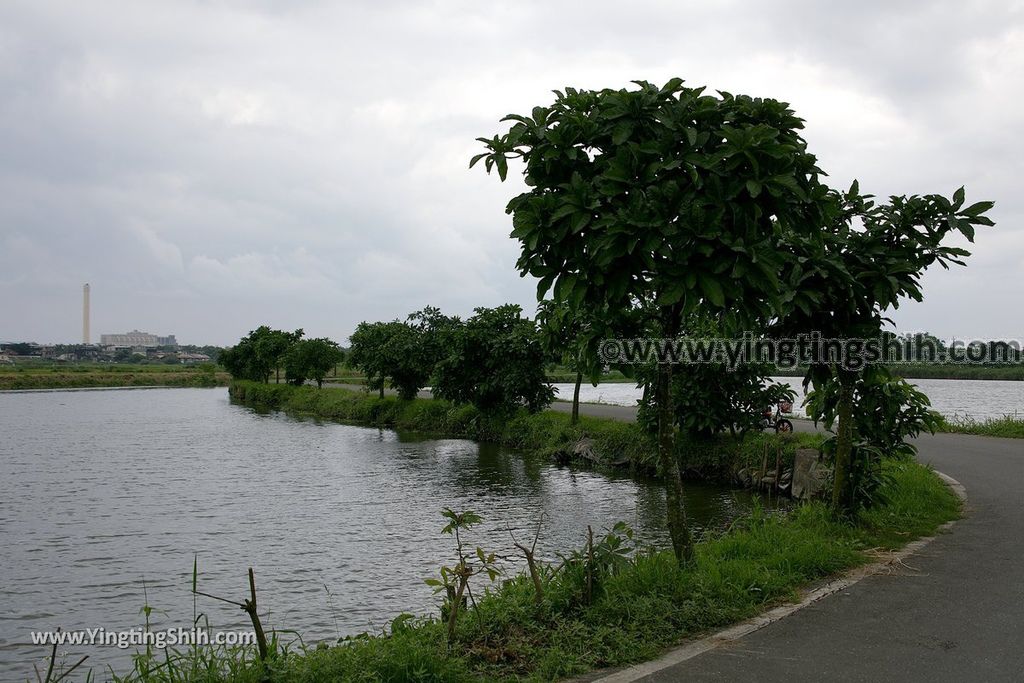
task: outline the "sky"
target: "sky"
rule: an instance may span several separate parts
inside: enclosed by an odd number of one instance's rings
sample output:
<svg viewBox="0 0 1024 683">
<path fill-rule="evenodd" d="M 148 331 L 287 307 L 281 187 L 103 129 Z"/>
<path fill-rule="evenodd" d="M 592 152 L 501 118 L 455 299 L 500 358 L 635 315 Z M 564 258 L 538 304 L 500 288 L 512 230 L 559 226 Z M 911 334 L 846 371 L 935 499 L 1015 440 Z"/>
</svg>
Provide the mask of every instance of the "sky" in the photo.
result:
<svg viewBox="0 0 1024 683">
<path fill-rule="evenodd" d="M 633 79 L 662 83 L 677 75 L 693 86 L 786 100 L 806 122 L 805 138 L 835 188 L 859 179 L 862 190 L 879 196 L 952 191 L 965 184 L 968 202 L 994 200 L 996 227 L 980 230 L 968 267 L 926 274 L 924 303 L 903 305 L 893 316 L 900 329 L 963 338 L 1024 338 L 1020 276 L 1024 269 L 1024 38 L 1024 1 L 826 3 L 813 1 L 499 2 L 142 1 L 66 2 L 5 0 L 0 6 L 0 341 L 80 342 L 82 284 L 92 284 L 92 336 L 136 328 L 194 344 L 230 344 L 260 323 L 344 341 L 361 320 L 391 320 L 428 305 L 465 317 L 475 307 L 517 303 L 533 313 L 536 286 L 514 269 L 519 249 L 503 206 L 523 188 L 515 165 L 506 184 L 467 163 L 481 149 L 475 138 L 501 132 L 500 117 L 552 102 L 554 88 L 626 88 Z"/>
</svg>

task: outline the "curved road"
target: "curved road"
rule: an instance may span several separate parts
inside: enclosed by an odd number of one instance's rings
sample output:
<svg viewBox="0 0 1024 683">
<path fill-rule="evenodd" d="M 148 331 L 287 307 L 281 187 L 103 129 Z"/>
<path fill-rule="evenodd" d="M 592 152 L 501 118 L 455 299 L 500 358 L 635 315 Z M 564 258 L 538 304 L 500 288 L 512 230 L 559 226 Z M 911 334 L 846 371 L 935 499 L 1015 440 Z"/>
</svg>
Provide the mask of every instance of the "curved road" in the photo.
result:
<svg viewBox="0 0 1024 683">
<path fill-rule="evenodd" d="M 892 574 L 870 576 L 849 588 L 740 639 L 635 681 L 928 681 L 1024 681 L 1024 440 L 944 434 L 918 438 L 919 459 L 960 481 L 967 489 L 968 501 L 965 518 L 905 562 L 907 566 Z M 629 420 L 635 417 L 634 408 L 583 404 L 581 413 Z M 555 403 L 553 410 L 568 411 L 569 404 Z M 814 428 L 805 421 L 798 428 Z"/>
</svg>

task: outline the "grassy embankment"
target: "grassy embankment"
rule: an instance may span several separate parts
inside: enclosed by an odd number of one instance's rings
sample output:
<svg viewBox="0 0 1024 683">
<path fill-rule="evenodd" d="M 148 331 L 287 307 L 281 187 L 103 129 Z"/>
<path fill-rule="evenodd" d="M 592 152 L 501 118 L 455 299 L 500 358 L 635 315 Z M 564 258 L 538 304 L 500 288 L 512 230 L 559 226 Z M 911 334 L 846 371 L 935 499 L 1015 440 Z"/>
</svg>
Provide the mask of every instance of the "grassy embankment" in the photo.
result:
<svg viewBox="0 0 1024 683">
<path fill-rule="evenodd" d="M 46 389 L 157 386 L 180 387 L 211 387 L 228 385 L 230 378 L 228 374 L 211 365 L 197 366 L 82 363 L 71 365 L 33 365 L 17 367 L 0 367 L 0 390 Z"/>
<path fill-rule="evenodd" d="M 939 426 L 941 432 L 1010 438 L 1024 438 L 1024 416 L 1015 413 L 997 418 L 990 418 L 978 420 L 969 416 L 956 416 L 943 419 Z"/>
<path fill-rule="evenodd" d="M 495 583 L 461 612 L 449 643 L 446 622 L 438 616 L 400 617 L 385 631 L 350 638 L 333 647 L 278 650 L 265 665 L 255 661 L 251 650 L 225 647 L 154 655 L 136 660 L 136 671 L 118 680 L 163 683 L 173 681 L 412 681 L 551 680 L 602 667 L 624 665 L 650 659 L 684 638 L 746 618 L 796 596 L 798 590 L 812 582 L 871 560 L 880 548 L 895 548 L 914 538 L 933 533 L 941 524 L 959 516 L 959 501 L 927 468 L 911 462 L 890 462 L 885 504 L 861 514 L 854 525 L 837 522 L 822 503 L 803 504 L 784 516 L 756 512 L 724 532 L 705 536 L 698 545 L 694 563 L 679 568 L 670 552 L 647 550 L 614 560 L 604 539 L 596 538 L 593 552 L 576 551 L 559 567 L 541 567 L 538 585 L 526 574 Z M 341 390 L 313 390 L 241 383 L 232 387 L 233 396 L 249 403 L 359 422 L 479 437 L 497 437 L 513 446 L 557 448 L 580 429 L 608 449 L 619 449 L 641 464 L 651 462 L 650 445 L 634 425 L 585 419 L 578 428 L 569 426 L 567 416 L 551 413 L 517 416 L 504 426 L 483 418 L 471 409 L 428 400 L 402 404 Z M 464 541 L 473 544 L 471 530 L 462 532 Z"/>
<path fill-rule="evenodd" d="M 617 462 L 641 471 L 656 473 L 656 448 L 654 439 L 635 424 L 585 416 L 574 427 L 566 414 L 550 411 L 534 415 L 522 411 L 512 416 L 486 416 L 470 405 L 456 405 L 437 399 L 400 400 L 390 395 L 382 399 L 366 393 L 339 388 L 292 387 L 287 385 L 233 382 L 230 390 L 232 397 L 249 404 L 301 414 L 373 426 L 495 443 L 519 450 L 541 452 L 556 457 L 568 456 L 584 436 L 590 441 L 594 453 L 601 457 L 597 464 Z M 820 435 L 799 433 L 781 436 L 770 433 L 756 433 L 739 442 L 729 437 L 696 443 L 680 441 L 680 457 L 683 468 L 695 476 L 725 479 L 741 467 L 760 466 L 767 452 L 774 468 L 776 452 L 781 452 L 783 468 L 791 465 L 796 448 L 803 446 L 816 447 L 821 441 Z"/>
</svg>

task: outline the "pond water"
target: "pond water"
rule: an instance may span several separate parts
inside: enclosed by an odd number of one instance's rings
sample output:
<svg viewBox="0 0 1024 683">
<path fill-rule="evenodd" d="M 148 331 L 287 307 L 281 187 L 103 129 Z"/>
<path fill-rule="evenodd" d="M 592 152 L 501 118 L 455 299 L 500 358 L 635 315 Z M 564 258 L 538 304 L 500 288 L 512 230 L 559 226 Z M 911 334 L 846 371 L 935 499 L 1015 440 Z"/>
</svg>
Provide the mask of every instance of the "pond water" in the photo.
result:
<svg viewBox="0 0 1024 683">
<path fill-rule="evenodd" d="M 485 521 L 468 535 L 468 543 L 511 555 L 510 528 L 520 540 L 530 539 L 542 511 L 545 517 L 537 553 L 550 560 L 583 544 L 588 524 L 597 531 L 623 519 L 648 543 L 664 543 L 662 486 L 648 479 L 561 468 L 546 460 L 464 440 L 423 439 L 388 431 L 260 413 L 230 402 L 223 388 L 0 393 L 0 680 L 26 680 L 49 648 L 28 645 L 31 631 L 104 627 L 107 633 L 141 627 L 143 604 L 153 606 L 153 629 L 188 628 L 192 621 L 191 575 L 194 553 L 198 555 L 199 590 L 238 600 L 246 596 L 246 568 L 253 566 L 266 625 L 299 631 L 308 642 L 379 628 L 401 612 L 425 613 L 436 609 L 436 599 L 423 580 L 453 558 L 452 537 L 440 535 L 442 507 L 479 512 Z M 750 506 L 750 495 L 710 486 L 689 485 L 687 506 L 697 527 L 721 526 Z M 216 629 L 250 629 L 239 609 L 200 597 L 198 607 Z M 66 648 L 69 662 L 76 653 L 91 655 L 89 662 L 102 677 L 104 664 L 127 667 L 130 650 L 94 646 Z"/>
<path fill-rule="evenodd" d="M 915 379 L 909 381 L 930 397 L 934 409 L 945 416 L 966 415 L 979 419 L 1015 414 L 1024 418 L 1024 382 L 1018 381 Z M 580 399 L 584 402 L 603 403 L 634 406 L 643 393 L 633 383 L 603 383 L 596 387 L 586 384 L 581 385 Z M 801 406 L 804 397 L 800 378 L 788 377 L 771 378 L 777 382 L 789 384 L 797 394 L 793 411 L 799 415 L 804 415 Z M 574 388 L 573 384 L 554 384 L 560 398 L 571 400 Z"/>
</svg>

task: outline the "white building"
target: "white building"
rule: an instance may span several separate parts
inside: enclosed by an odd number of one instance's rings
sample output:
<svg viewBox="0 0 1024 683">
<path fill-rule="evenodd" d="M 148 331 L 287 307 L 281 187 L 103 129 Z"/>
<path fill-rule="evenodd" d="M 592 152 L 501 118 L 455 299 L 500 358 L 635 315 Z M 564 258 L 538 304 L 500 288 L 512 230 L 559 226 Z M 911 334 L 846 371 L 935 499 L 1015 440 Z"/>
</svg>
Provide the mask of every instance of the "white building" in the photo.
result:
<svg viewBox="0 0 1024 683">
<path fill-rule="evenodd" d="M 124 347 L 132 348 L 137 347 L 177 346 L 177 342 L 174 335 L 162 336 L 155 335 L 150 333 L 133 330 L 134 331 L 120 334 L 101 334 L 101 345 L 105 346 Z"/>
</svg>

